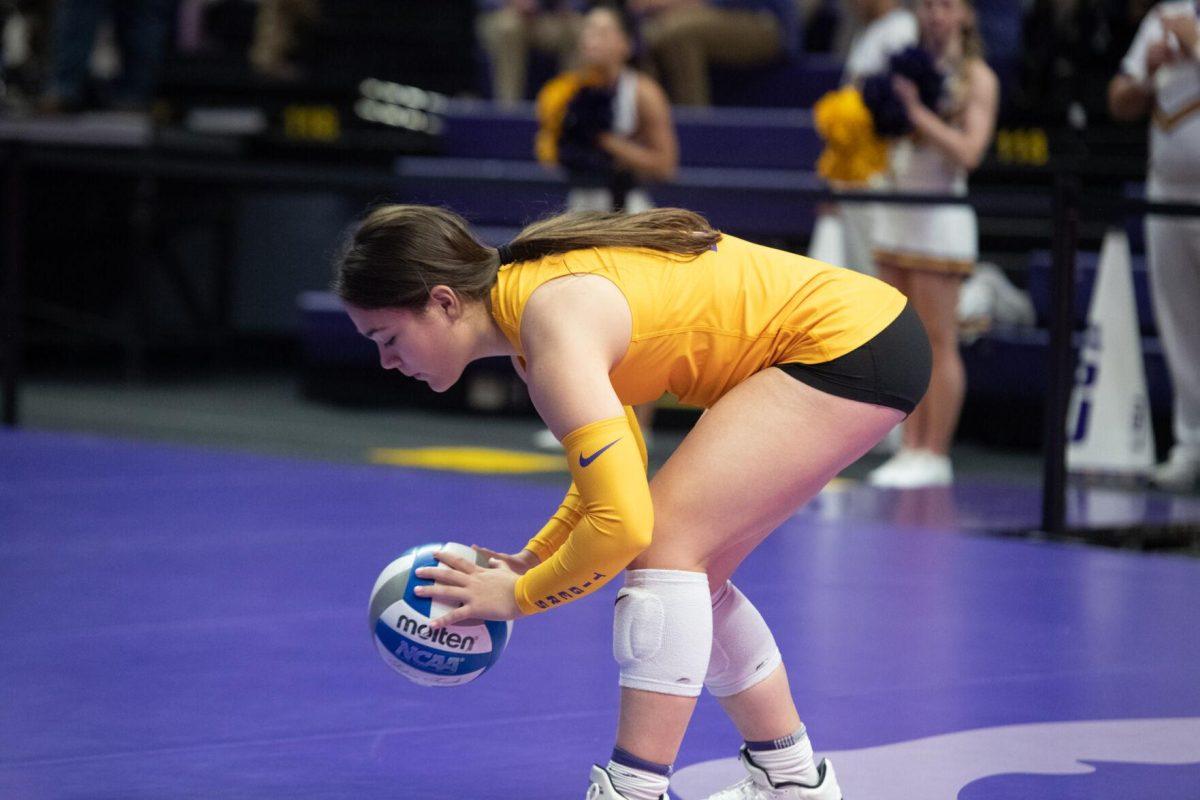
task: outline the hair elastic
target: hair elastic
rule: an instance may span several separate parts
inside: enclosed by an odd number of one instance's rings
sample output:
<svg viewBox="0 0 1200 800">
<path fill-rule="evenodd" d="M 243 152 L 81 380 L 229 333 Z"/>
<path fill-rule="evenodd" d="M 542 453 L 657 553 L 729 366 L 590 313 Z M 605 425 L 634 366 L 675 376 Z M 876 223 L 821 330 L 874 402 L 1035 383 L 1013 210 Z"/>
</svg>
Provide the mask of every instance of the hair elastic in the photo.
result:
<svg viewBox="0 0 1200 800">
<path fill-rule="evenodd" d="M 512 263 L 515 261 L 510 245 L 504 244 L 497 248 L 501 265 Z"/>
</svg>

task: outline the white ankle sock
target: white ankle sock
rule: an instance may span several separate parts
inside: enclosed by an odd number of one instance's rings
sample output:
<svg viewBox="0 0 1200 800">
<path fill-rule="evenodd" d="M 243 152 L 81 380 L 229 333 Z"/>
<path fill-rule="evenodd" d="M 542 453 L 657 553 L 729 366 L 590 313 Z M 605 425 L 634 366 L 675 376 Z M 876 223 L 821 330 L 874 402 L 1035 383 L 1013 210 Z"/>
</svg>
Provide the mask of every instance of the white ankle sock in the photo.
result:
<svg viewBox="0 0 1200 800">
<path fill-rule="evenodd" d="M 811 745 L 805 728 L 802 726 L 797 732 L 789 736 L 770 741 L 747 741 L 746 744 L 753 762 L 766 771 L 773 783 L 790 782 L 811 786 L 818 782 L 818 774 Z"/>
<path fill-rule="evenodd" d="M 627 800 L 659 800 L 669 787 L 669 776 L 610 760 L 606 768 L 615 789 Z"/>
</svg>

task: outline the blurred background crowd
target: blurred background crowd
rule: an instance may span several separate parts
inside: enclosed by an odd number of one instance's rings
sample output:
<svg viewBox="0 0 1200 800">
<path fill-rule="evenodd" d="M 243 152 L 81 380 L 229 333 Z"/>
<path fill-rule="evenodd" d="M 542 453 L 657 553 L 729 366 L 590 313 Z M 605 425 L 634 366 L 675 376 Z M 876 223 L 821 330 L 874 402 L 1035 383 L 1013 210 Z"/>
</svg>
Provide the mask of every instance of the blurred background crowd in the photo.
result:
<svg viewBox="0 0 1200 800">
<path fill-rule="evenodd" d="M 264 79 L 299 83 L 322 79 L 332 72 L 370 71 L 389 60 L 412 81 L 456 95 L 487 96 L 508 104 L 531 98 L 555 68 L 573 63 L 586 0 L 495 0 L 385 3 L 368 0 L 125 0 L 5 0 L 1 4 L 4 107 L 8 113 L 69 111 L 93 108 L 148 108 L 156 85 L 181 63 L 201 61 L 231 70 L 240 64 Z M 630 0 L 622 5 L 633 21 L 637 63 L 662 81 L 674 105 L 737 104 L 736 92 L 723 98 L 709 82 L 708 66 L 744 68 L 798 64 L 815 55 L 844 60 L 856 35 L 874 14 L 874 0 Z M 1151 4 L 1148 0 L 988 0 L 977 7 L 978 24 L 991 63 L 1003 80 L 1007 108 L 1051 119 L 1066 119 L 1068 114 L 1105 115 L 1104 89 Z M 380 13 L 405 30 L 379 30 Z M 372 52 L 391 43 L 407 52 Z M 781 106 L 793 104 L 786 95 L 773 101 Z"/>
<path fill-rule="evenodd" d="M 270 364 L 299 364 L 308 396 L 365 399 L 382 393 L 347 389 L 372 368 L 370 355 L 322 321 L 330 257 L 349 223 L 382 199 L 444 204 L 464 213 L 495 246 L 529 221 L 565 209 L 639 210 L 661 204 L 695 208 L 725 231 L 878 274 L 912 296 L 943 358 L 935 364 L 936 430 L 898 447 L 934 453 L 920 480 L 949 482 L 947 452 L 963 406 L 962 431 L 992 444 L 1027 446 L 1040 441 L 1051 274 L 1048 213 L 937 210 L 897 212 L 884 220 L 867 204 L 817 205 L 787 189 L 900 189 L 965 194 L 968 172 L 973 187 L 1042 193 L 1063 170 L 1119 195 L 1163 197 L 1152 171 L 1182 175 L 1153 154 L 1175 148 L 1186 167 L 1199 132 L 1190 99 L 1200 83 L 1186 68 L 1200 57 L 1187 51 L 1197 12 L 1195 3 L 1100 0 L 623 0 L 0 0 L 0 131 L 5 141 L 90 152 L 88 163 L 37 159 L 27 189 L 29 366 L 86 370 L 112 356 L 136 376 L 155 362 L 188 366 L 264 352 Z M 1200 472 L 1199 400 L 1172 400 L 1170 386 L 1200 384 L 1187 315 L 1199 258 L 1154 271 L 1155 247 L 1138 216 L 1125 221 L 1159 454 L 1192 437 L 1171 487 L 1192 487 Z M 508 376 L 483 369 L 448 403 L 501 411 L 523 405 Z M 1090 216 L 1080 229 L 1082 283 L 1071 325 L 1082 331 L 1102 238 L 1115 221 Z M 860 93 L 890 145 L 859 140 L 839 163 L 831 131 L 861 106 Z M 113 160 L 132 151 L 172 155 L 188 161 L 152 175 L 138 162 Z M 1175 108 L 1169 143 L 1145 122 L 1154 102 Z M 962 43 L 934 44 L 938 14 L 949 13 L 963 33 Z M 836 218 L 841 227 L 836 251 L 820 251 L 821 224 Z M 938 241 L 943 249 L 914 254 L 904 240 Z M 893 56 L 920 43 L 926 54 L 898 66 Z M 936 85 L 922 85 L 920 64 L 932 59 Z M 1150 284 L 1173 270 L 1179 274 L 1151 299 Z M 435 401 L 413 388 L 399 394 L 428 404 Z M 649 431 L 653 408 L 640 410 Z"/>
</svg>

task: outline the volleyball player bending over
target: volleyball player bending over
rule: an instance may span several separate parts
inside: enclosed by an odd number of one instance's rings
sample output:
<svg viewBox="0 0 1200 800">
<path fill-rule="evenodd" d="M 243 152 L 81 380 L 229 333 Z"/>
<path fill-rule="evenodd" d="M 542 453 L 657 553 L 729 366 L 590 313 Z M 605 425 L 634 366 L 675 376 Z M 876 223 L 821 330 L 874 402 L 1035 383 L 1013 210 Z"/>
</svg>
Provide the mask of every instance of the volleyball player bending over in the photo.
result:
<svg viewBox="0 0 1200 800">
<path fill-rule="evenodd" d="M 842 798 L 830 763 L 815 763 L 774 638 L 757 609 L 729 579 L 743 559 L 771 532 L 910 413 L 928 385 L 931 352 L 923 329 L 901 293 L 873 277 L 722 235 L 697 214 L 672 208 L 627 215 L 594 212 L 560 216 L 531 225 L 499 251 L 479 244 L 460 217 L 439 208 L 400 205 L 379 207 L 361 223 L 340 260 L 335 286 L 359 332 L 376 342 L 382 366 L 422 379 L 436 391 L 448 389 L 475 358 L 511 355 L 541 417 L 564 445 L 574 484 L 550 522 L 515 556 L 492 553 L 494 569 L 445 555 L 418 575 L 436 581 L 420 593 L 462 606 L 434 623 L 444 625 L 471 618 L 501 620 L 561 609 L 626 571 L 615 606 L 613 644 L 622 686 L 616 747 L 606 768 L 592 767 L 588 800 L 655 800 L 666 795 L 670 770 L 702 687 L 716 696 L 746 741 L 740 756 L 750 775 L 716 798 Z M 640 432 L 628 407 L 670 393 L 707 411 L 650 483 Z"/>
</svg>

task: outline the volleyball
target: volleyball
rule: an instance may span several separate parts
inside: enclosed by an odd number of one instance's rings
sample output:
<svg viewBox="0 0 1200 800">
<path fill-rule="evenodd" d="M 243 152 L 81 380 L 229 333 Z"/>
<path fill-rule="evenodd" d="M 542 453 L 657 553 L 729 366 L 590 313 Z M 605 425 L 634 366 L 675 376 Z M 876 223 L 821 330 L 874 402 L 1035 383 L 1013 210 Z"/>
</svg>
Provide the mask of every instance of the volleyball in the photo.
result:
<svg viewBox="0 0 1200 800">
<path fill-rule="evenodd" d="M 369 606 L 369 623 L 375 644 L 385 662 L 414 683 L 425 686 L 456 686 L 470 682 L 491 668 L 500 657 L 511 633 L 512 621 L 480 621 L 473 624 L 459 624 L 436 630 L 430 628 L 431 622 L 451 610 L 454 606 L 414 594 L 413 588 L 434 583 L 416 576 L 416 569 L 438 565 L 433 553 L 445 551 L 474 561 L 481 566 L 486 566 L 485 560 L 469 547 L 456 542 L 425 544 L 411 548 L 383 569 L 374 585 Z"/>
</svg>

